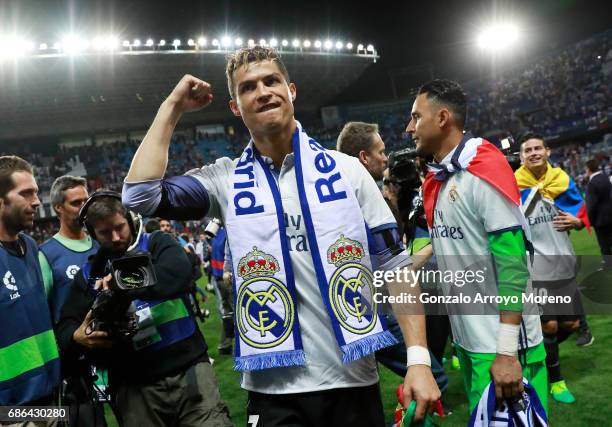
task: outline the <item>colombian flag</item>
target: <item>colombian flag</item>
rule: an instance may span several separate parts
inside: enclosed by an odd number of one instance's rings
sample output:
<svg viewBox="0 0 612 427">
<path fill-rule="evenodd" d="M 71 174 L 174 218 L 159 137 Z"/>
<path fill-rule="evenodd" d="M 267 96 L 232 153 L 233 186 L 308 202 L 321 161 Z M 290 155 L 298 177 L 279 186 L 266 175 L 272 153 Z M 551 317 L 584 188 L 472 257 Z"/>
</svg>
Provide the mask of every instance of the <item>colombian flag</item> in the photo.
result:
<svg viewBox="0 0 612 427">
<path fill-rule="evenodd" d="M 572 178 L 564 171 L 560 168 L 555 168 L 548 164 L 546 173 L 538 180 L 527 168 L 521 166 L 515 173 L 521 196 L 521 201 L 525 202 L 532 191 L 539 191 L 543 197 L 553 201 L 555 205 L 558 209 L 568 213 L 580 219 L 590 231 L 590 223 L 587 214 L 586 205 Z"/>
<path fill-rule="evenodd" d="M 520 209 L 521 200 L 516 179 L 508 162 L 499 149 L 489 142 L 481 138 L 475 138 L 470 133 L 466 133 L 453 153 L 449 164 L 429 164 L 429 171 L 423 184 L 424 204 L 428 226 L 433 227 L 433 214 L 437 200 L 439 191 L 446 179 L 451 175 L 462 170 L 466 170 L 486 182 L 494 188 L 515 206 L 514 213 L 517 220 L 521 225 L 528 241 L 531 241 L 530 232 L 523 214 Z"/>
</svg>

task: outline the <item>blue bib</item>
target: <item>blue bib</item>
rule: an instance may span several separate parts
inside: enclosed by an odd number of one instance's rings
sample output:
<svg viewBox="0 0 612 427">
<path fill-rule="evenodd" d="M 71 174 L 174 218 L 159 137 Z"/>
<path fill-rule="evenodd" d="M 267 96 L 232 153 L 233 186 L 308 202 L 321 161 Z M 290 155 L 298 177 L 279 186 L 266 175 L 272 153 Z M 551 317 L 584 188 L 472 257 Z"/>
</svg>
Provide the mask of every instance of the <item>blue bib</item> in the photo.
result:
<svg viewBox="0 0 612 427">
<path fill-rule="evenodd" d="M 52 269 L 53 279 L 53 284 L 49 298 L 49 303 L 54 324 L 59 321 L 60 312 L 69 295 L 70 285 L 76 274 L 80 270 L 81 266 L 87 262 L 89 257 L 97 252 L 99 248 L 99 244 L 94 240 L 92 240 L 92 247 L 88 250 L 81 252 L 74 251 L 65 246 L 55 238 L 51 238 L 42 244 L 40 249 L 47 259 Z"/>
<path fill-rule="evenodd" d="M 10 255 L 4 248 L 0 249 L 0 323 L 2 330 L 0 337 L 0 406 L 24 404 L 51 394 L 60 381 L 60 367 L 57 344 L 53 330 L 41 272 L 38 260 L 38 249 L 33 239 L 22 234 L 19 236 L 26 245 L 26 256 L 22 258 Z"/>
</svg>

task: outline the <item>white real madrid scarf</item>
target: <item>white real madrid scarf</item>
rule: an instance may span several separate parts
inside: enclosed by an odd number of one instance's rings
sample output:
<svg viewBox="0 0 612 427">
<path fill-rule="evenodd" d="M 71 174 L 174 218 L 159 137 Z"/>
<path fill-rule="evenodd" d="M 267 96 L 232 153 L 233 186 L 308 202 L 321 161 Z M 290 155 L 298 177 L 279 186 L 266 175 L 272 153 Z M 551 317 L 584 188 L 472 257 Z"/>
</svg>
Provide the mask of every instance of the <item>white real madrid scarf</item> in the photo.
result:
<svg viewBox="0 0 612 427">
<path fill-rule="evenodd" d="M 506 399 L 501 402 L 497 402 L 495 395 L 495 390 L 494 383 L 490 382 L 485 389 L 477 405 L 472 412 L 468 423 L 468 427 L 548 427 L 548 420 L 546 412 L 535 390 L 532 385 L 528 383 L 527 379 L 523 378 L 524 391 L 520 399 L 510 402 Z"/>
<path fill-rule="evenodd" d="M 305 364 L 305 354 L 302 346 L 296 302 L 295 282 L 286 234 L 282 202 L 276 179 L 259 154 L 251 141 L 242 153 L 233 174 L 226 218 L 226 225 L 233 266 L 236 329 L 235 370 L 246 371 Z M 374 297 L 372 270 L 365 222 L 353 190 L 337 164 L 335 152 L 326 150 L 314 140 L 309 138 L 298 123 L 293 138 L 297 187 L 318 285 L 345 363 L 349 363 L 377 350 L 397 343 L 378 313 Z M 313 282 L 298 284 L 302 286 L 312 286 Z"/>
</svg>

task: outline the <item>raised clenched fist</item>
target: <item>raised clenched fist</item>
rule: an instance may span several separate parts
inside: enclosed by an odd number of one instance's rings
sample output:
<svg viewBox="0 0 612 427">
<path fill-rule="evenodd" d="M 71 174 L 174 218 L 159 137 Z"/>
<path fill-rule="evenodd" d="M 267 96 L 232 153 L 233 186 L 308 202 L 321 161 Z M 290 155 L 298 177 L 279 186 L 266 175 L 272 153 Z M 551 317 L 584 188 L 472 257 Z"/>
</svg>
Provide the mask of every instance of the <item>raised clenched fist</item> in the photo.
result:
<svg viewBox="0 0 612 427">
<path fill-rule="evenodd" d="M 165 102 L 169 103 L 181 113 L 196 111 L 201 109 L 207 106 L 211 103 L 213 98 L 211 85 L 210 84 L 191 75 L 186 74 L 179 82 L 168 97 Z"/>
</svg>

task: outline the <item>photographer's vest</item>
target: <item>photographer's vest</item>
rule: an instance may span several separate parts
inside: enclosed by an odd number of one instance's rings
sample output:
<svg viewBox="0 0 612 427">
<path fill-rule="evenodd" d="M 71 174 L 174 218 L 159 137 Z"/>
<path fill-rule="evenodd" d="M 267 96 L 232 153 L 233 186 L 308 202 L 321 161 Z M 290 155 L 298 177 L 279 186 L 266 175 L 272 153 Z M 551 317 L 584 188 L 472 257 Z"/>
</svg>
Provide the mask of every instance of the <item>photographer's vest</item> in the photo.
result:
<svg viewBox="0 0 612 427">
<path fill-rule="evenodd" d="M 179 297 L 172 299 L 143 301 L 138 299 L 133 301 L 138 319 L 138 332 L 132 339 L 135 350 L 153 352 L 169 346 L 175 343 L 190 337 L 195 333 L 196 327 L 195 321 L 191 315 L 183 298 Z M 140 251 L 149 253 L 148 248 L 149 234 L 143 234 L 136 249 Z M 83 275 L 88 283 L 91 269 L 91 265 L 88 261 L 83 267 Z"/>
<path fill-rule="evenodd" d="M 71 249 L 63 244 L 55 238 L 51 238 L 45 242 L 40 246 L 40 250 L 45 256 L 52 270 L 53 280 L 53 284 L 49 298 L 49 303 L 54 324 L 58 323 L 61 309 L 68 297 L 70 286 L 76 274 L 83 264 L 87 263 L 89 255 L 93 255 L 99 250 L 99 244 L 95 241 L 91 239 L 91 248 L 82 252 L 78 252 Z"/>
<path fill-rule="evenodd" d="M 211 242 L 211 274 L 215 277 L 219 279 L 223 277 L 223 274 L 225 255 L 226 231 L 223 227 L 218 230 L 217 234 Z"/>
<path fill-rule="evenodd" d="M 11 255 L 4 248 L 0 248 L 0 336 L 0 406 L 21 405 L 50 395 L 60 382 L 60 365 L 57 347 L 38 259 L 38 249 L 34 240 L 27 236 L 19 235 L 26 246 L 26 254 L 23 258 Z"/>
</svg>

